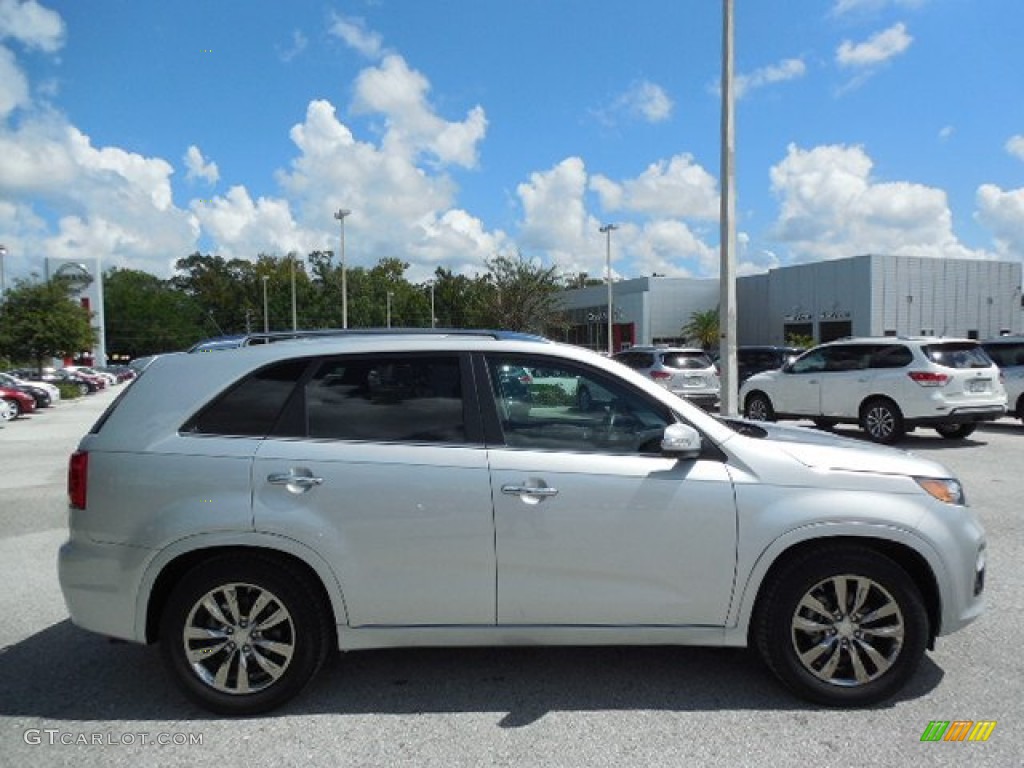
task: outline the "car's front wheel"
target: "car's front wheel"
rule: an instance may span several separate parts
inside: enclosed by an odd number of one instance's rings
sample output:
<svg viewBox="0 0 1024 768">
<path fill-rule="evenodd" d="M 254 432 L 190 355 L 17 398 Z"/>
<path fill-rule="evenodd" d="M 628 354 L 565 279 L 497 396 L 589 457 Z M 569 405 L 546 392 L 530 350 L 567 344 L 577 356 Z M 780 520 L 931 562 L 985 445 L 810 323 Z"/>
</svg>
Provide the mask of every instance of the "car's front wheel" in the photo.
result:
<svg viewBox="0 0 1024 768">
<path fill-rule="evenodd" d="M 761 421 L 775 421 L 775 414 L 771 402 L 767 395 L 761 392 L 754 392 L 747 397 L 745 403 L 744 412 L 745 416 L 749 419 Z"/>
<path fill-rule="evenodd" d="M 165 664 L 186 695 L 198 705 L 222 715 L 253 715 L 278 707 L 296 695 L 310 680 L 326 658 L 330 637 L 327 611 L 315 588 L 303 574 L 287 564 L 257 556 L 225 555 L 202 563 L 186 574 L 172 593 L 163 611 L 160 628 L 161 651 Z"/>
<path fill-rule="evenodd" d="M 872 441 L 884 444 L 894 443 L 904 436 L 905 432 L 903 416 L 898 406 L 890 400 L 883 398 L 868 401 L 863 407 L 860 416 L 860 426 Z"/>
<path fill-rule="evenodd" d="M 924 654 L 930 626 L 920 590 L 904 570 L 889 558 L 865 547 L 838 544 L 807 552 L 787 563 L 766 587 L 755 614 L 754 631 L 758 650 L 769 667 L 795 693 L 814 702 L 831 706 L 865 706 L 890 698 L 907 682 Z"/>
<path fill-rule="evenodd" d="M 935 427 L 936 432 L 942 437 L 946 439 L 963 439 L 969 436 L 975 432 L 977 425 L 968 423 L 969 424 L 949 424 L 939 425 Z"/>
<path fill-rule="evenodd" d="M 16 402 L 12 400 L 0 399 L 0 421 L 10 421 L 18 417 L 20 410 Z"/>
</svg>

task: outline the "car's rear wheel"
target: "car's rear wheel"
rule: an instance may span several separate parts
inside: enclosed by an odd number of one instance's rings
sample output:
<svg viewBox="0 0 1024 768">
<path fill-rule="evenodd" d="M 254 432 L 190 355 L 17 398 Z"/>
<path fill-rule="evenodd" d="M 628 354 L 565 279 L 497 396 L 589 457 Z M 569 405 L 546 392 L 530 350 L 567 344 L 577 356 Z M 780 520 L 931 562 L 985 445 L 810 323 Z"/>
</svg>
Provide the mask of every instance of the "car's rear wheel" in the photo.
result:
<svg viewBox="0 0 1024 768">
<path fill-rule="evenodd" d="M 860 417 L 860 426 L 872 441 L 884 444 L 890 444 L 899 440 L 905 433 L 903 416 L 898 406 L 890 400 L 883 398 L 879 398 L 869 401 L 862 407 Z"/>
<path fill-rule="evenodd" d="M 174 589 L 165 607 L 160 624 L 161 651 L 165 664 L 185 694 L 197 704 L 221 715 L 251 715 L 271 710 L 292 698 L 306 685 L 325 660 L 329 642 L 328 612 L 311 581 L 286 563 L 257 556 L 227 555 L 204 562 L 189 571 Z"/>
<path fill-rule="evenodd" d="M 901 688 L 914 672 L 924 652 L 929 632 L 927 613 L 921 593 L 907 573 L 893 560 L 869 549 L 852 545 L 838 544 L 807 552 L 787 563 L 766 587 L 755 614 L 754 632 L 758 649 L 768 666 L 793 691 L 806 699 L 829 706 L 865 706 L 889 698 Z"/>
<path fill-rule="evenodd" d="M 90 390 L 89 386 L 84 383 L 79 383 L 78 388 L 79 394 L 83 396 L 89 394 Z"/>
<path fill-rule="evenodd" d="M 767 395 L 761 392 L 756 392 L 749 394 L 745 401 L 744 414 L 749 419 L 763 421 L 775 421 L 775 414 L 771 402 Z"/>
<path fill-rule="evenodd" d="M 949 424 L 939 425 L 935 427 L 936 432 L 942 437 L 948 439 L 963 439 L 974 433 L 977 427 L 976 424 L 969 423 L 967 424 Z"/>
</svg>

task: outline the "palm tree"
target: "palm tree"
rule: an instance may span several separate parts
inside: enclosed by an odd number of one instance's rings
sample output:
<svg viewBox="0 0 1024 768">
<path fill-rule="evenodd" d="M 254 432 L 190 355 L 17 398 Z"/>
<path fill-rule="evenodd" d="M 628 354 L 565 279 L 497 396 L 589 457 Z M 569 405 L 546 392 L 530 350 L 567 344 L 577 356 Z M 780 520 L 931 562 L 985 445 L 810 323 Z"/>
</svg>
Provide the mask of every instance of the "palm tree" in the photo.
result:
<svg viewBox="0 0 1024 768">
<path fill-rule="evenodd" d="M 684 336 L 700 346 L 706 351 L 716 345 L 719 337 L 719 310 L 716 306 L 714 310 L 696 311 L 692 312 L 688 323 L 682 327 L 681 331 Z"/>
</svg>

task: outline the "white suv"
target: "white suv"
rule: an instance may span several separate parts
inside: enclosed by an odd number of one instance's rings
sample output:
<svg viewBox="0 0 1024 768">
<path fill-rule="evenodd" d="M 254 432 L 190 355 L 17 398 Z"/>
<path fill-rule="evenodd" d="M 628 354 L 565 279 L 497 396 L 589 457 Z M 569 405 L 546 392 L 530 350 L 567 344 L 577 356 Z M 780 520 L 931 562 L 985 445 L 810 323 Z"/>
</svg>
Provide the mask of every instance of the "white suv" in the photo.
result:
<svg viewBox="0 0 1024 768">
<path fill-rule="evenodd" d="M 811 419 L 818 427 L 828 429 L 838 423 L 858 423 L 871 440 L 881 443 L 893 443 L 918 426 L 932 426 L 943 438 L 962 439 L 973 433 L 978 423 L 997 419 L 1005 414 L 1007 398 L 999 369 L 975 340 L 929 337 L 883 337 L 845 339 L 815 347 L 778 371 L 762 372 L 745 381 L 739 392 L 745 415 L 754 420 Z"/>
<path fill-rule="evenodd" d="M 952 473 L 933 461 L 808 430 L 717 419 L 633 371 L 584 349 L 499 332 L 356 334 L 283 342 L 202 355 L 170 354 L 155 359 L 83 438 L 69 465 L 70 535 L 59 554 L 59 578 L 72 621 L 88 630 L 141 643 L 160 642 L 163 660 L 187 696 L 217 713 L 252 714 L 283 704 L 309 681 L 331 651 L 410 646 L 651 644 L 754 646 L 785 685 L 815 702 L 856 707 L 888 698 L 905 684 L 934 638 L 963 628 L 983 611 L 985 536 Z M 533 385 L 523 370 L 608 394 L 584 410 L 572 392 L 556 384 Z"/>
</svg>

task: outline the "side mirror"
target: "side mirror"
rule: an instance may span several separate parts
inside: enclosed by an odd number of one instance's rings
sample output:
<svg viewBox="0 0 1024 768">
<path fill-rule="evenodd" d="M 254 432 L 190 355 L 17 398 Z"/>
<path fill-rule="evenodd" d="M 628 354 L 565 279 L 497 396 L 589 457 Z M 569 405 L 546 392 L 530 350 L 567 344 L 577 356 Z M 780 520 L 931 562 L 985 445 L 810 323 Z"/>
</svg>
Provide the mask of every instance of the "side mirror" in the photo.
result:
<svg viewBox="0 0 1024 768">
<path fill-rule="evenodd" d="M 689 459 L 696 458 L 700 455 L 702 448 L 702 443 L 700 435 L 694 428 L 685 424 L 675 423 L 667 426 L 662 435 L 661 448 L 663 455 L 680 459 Z"/>
</svg>

